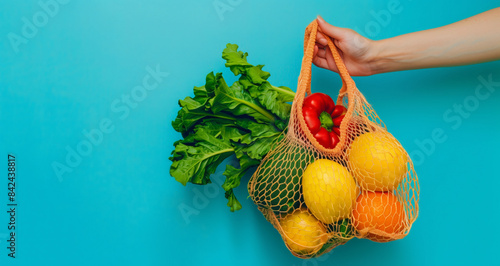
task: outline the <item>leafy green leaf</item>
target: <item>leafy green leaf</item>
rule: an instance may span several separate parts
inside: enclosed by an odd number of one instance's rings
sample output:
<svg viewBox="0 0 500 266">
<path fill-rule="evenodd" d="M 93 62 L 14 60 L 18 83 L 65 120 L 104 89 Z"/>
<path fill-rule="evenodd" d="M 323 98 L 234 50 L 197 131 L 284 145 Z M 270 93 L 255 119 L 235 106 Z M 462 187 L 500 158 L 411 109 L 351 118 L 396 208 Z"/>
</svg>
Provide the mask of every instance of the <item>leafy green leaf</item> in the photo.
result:
<svg viewBox="0 0 500 266">
<path fill-rule="evenodd" d="M 194 87 L 193 91 L 194 91 L 195 98 L 194 99 L 202 105 L 205 105 L 208 109 L 210 105 L 210 99 L 214 97 L 215 83 L 215 76 L 213 72 L 210 73 L 206 75 L 206 82 L 204 86 L 198 87 Z"/>
<path fill-rule="evenodd" d="M 225 49 L 224 49 L 222 54 L 222 58 L 226 60 L 226 64 L 225 65 L 226 67 L 230 67 L 230 70 L 235 74 L 233 75 L 238 75 L 242 73 L 242 70 L 246 67 L 251 67 L 252 65 L 247 62 L 246 58 L 248 55 L 248 53 L 244 53 L 240 51 L 236 50 L 238 49 L 238 45 L 234 44 L 227 44 Z"/>
<path fill-rule="evenodd" d="M 286 120 L 290 116 L 291 106 L 289 102 L 293 101 L 293 94 L 286 93 L 291 89 L 284 87 L 274 87 L 267 81 L 258 87 L 252 87 L 250 90 L 250 94 L 253 90 L 257 98 L 260 103 L 263 106 L 281 119 Z M 256 90 L 259 93 L 255 93 Z"/>
<path fill-rule="evenodd" d="M 246 154 L 240 150 L 241 151 L 236 151 L 236 155 L 239 160 L 240 164 L 240 168 L 237 168 L 231 165 L 227 165 L 223 175 L 225 175 L 226 179 L 222 186 L 224 190 L 228 191 L 239 186 L 241 179 L 250 167 L 257 166 L 260 162 L 260 160 L 256 160 L 251 158 Z"/>
<path fill-rule="evenodd" d="M 214 173 L 218 165 L 225 159 L 234 153 L 234 149 L 227 140 L 220 139 L 208 133 L 206 129 L 202 127 L 198 127 L 195 132 L 192 138 L 186 138 L 184 141 L 176 142 L 175 150 L 173 152 L 173 156 L 170 158 L 173 162 L 170 171 L 170 173 L 176 180 L 184 185 L 188 182 L 191 182 L 197 184 L 206 184 L 211 182 L 209 176 Z"/>
<path fill-rule="evenodd" d="M 236 125 L 249 131 L 249 134 L 242 135 L 238 138 L 232 138 L 231 140 L 236 142 L 240 142 L 243 144 L 248 144 L 261 138 L 266 138 L 276 136 L 282 133 L 272 124 L 267 124 L 257 123 L 253 121 L 249 120 L 239 120 L 234 122 Z"/>
<path fill-rule="evenodd" d="M 246 73 L 242 73 L 245 75 L 243 76 L 248 78 L 250 82 L 256 85 L 262 84 L 264 82 L 270 77 L 270 73 L 262 70 L 263 66 L 265 65 L 256 65 L 258 66 L 254 66 L 246 68 Z"/>
<path fill-rule="evenodd" d="M 182 107 L 178 114 L 176 118 L 172 123 L 173 128 L 177 131 L 183 134 L 184 137 L 194 126 L 200 119 L 210 114 L 205 109 L 203 105 L 197 101 L 196 101 L 190 97 L 187 97 L 183 100 L 179 100 L 179 106 Z"/>
<path fill-rule="evenodd" d="M 230 207 L 230 211 L 233 212 L 241 209 L 242 207 L 240 203 L 236 198 L 232 189 L 228 191 L 226 191 L 225 196 L 228 200 L 227 206 Z"/>
<path fill-rule="evenodd" d="M 229 88 L 219 72 L 216 77 L 217 81 L 217 84 L 214 101 L 212 108 L 214 113 L 223 112 L 229 112 L 236 116 L 251 116 L 259 122 L 274 122 L 275 119 L 273 115 L 264 109 L 247 93 L 245 93 L 240 84 L 236 82 Z"/>
<path fill-rule="evenodd" d="M 239 169 L 234 167 L 230 165 L 227 165 L 225 170 L 223 174 L 224 175 L 226 176 L 225 182 L 222 184 L 222 188 L 226 191 L 228 191 L 231 189 L 238 187 L 240 184 L 241 177 L 244 175 L 246 169 Z"/>
<path fill-rule="evenodd" d="M 172 124 L 175 130 L 181 133 L 184 138 L 174 143 L 175 148 L 170 158 L 172 162 L 170 173 L 176 180 L 184 185 L 188 182 L 199 184 L 211 183 L 210 176 L 223 161 L 234 153 L 239 163 L 239 167 L 227 165 L 224 174 L 226 178 L 222 186 L 226 191 L 225 195 L 228 200 L 228 205 L 232 212 L 241 209 L 241 205 L 234 194 L 233 189 L 240 185 L 242 177 L 253 167 L 257 166 L 273 146 L 283 137 L 282 133 L 286 128 L 290 114 L 290 106 L 289 102 L 293 100 L 294 93 L 289 88 L 272 86 L 267 80 L 271 74 L 262 70 L 263 65 L 253 65 L 247 62 L 248 53 L 238 51 L 238 46 L 234 44 L 228 44 L 224 50 L 222 55 L 227 65 L 235 75 L 240 75 L 239 79 L 229 87 L 220 73 L 215 74 L 212 72 L 206 75 L 205 85 L 193 88 L 194 97 L 188 97 L 178 102 L 181 108 Z"/>
<path fill-rule="evenodd" d="M 264 65 L 253 66 L 246 61 L 247 53 L 237 52 L 238 45 L 228 45 L 228 48 L 225 49 L 223 53 L 223 58 L 226 59 L 226 66 L 232 67 L 231 69 L 235 75 L 241 75 L 239 82 L 245 90 L 248 90 L 252 98 L 257 98 L 260 104 L 266 109 L 283 120 L 287 120 L 290 114 L 291 104 L 288 103 L 293 101 L 295 94 L 290 88 L 284 86 L 278 87 L 273 86 L 266 80 L 270 77 L 270 73 L 262 70 Z"/>
</svg>

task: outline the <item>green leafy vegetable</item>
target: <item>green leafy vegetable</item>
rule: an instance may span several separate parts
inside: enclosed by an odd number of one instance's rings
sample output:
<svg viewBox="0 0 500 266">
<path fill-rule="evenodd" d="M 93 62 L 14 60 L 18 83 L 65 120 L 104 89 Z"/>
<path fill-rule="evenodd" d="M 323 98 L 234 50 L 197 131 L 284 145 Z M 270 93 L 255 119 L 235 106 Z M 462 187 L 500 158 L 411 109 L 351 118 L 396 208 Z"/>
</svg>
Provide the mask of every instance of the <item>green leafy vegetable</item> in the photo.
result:
<svg viewBox="0 0 500 266">
<path fill-rule="evenodd" d="M 231 71 L 236 75 L 240 75 L 239 82 L 250 95 L 253 98 L 258 100 L 261 105 L 284 121 L 285 120 L 289 119 L 291 106 L 288 102 L 292 102 L 295 94 L 290 88 L 282 86 L 278 87 L 273 86 L 266 80 L 270 77 L 270 73 L 262 70 L 263 65 L 251 66 L 246 60 L 248 54 L 237 50 L 238 46 L 234 44 L 228 44 L 226 49 L 223 52 L 222 57 L 227 60 L 226 67 L 230 67 Z"/>
<path fill-rule="evenodd" d="M 247 115 L 252 117 L 259 122 L 274 122 L 274 116 L 259 105 L 249 94 L 245 92 L 240 84 L 236 82 L 229 88 L 225 82 L 220 82 L 219 86 L 216 89 L 215 97 L 213 103 L 212 110 L 215 114 L 224 111 L 229 112 L 236 116 Z M 221 74 L 220 73 L 216 76 L 223 81 Z"/>
<path fill-rule="evenodd" d="M 170 158 L 172 162 L 170 173 L 177 181 L 185 185 L 189 182 L 201 185 L 211 183 L 210 175 L 214 173 L 217 167 L 228 157 L 234 155 L 239 163 L 239 168 L 227 164 L 223 174 L 226 178 L 222 185 L 231 211 L 241 210 L 241 205 L 234 194 L 233 189 L 239 186 L 242 178 L 251 168 L 257 166 L 274 144 L 280 140 L 286 127 L 290 115 L 291 103 L 296 93 L 285 86 L 275 87 L 267 81 L 271 74 L 262 70 L 263 65 L 254 66 L 247 62 L 248 53 L 240 52 L 236 44 L 228 44 L 221 55 L 226 61 L 226 66 L 240 78 L 229 87 L 220 73 L 215 74 L 212 72 L 207 75 L 205 85 L 200 87 L 194 87 L 194 98 L 188 96 L 183 100 L 179 100 L 180 109 L 172 125 L 174 129 L 182 134 L 183 139 L 174 142 L 175 147 Z"/>
</svg>

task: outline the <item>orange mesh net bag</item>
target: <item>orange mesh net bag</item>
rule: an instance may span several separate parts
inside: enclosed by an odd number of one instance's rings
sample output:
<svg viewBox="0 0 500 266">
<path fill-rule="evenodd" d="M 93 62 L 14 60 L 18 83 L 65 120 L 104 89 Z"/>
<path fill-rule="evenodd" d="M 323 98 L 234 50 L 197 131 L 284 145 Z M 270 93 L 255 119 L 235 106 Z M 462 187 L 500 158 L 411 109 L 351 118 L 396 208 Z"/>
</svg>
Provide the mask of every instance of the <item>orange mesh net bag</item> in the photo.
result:
<svg viewBox="0 0 500 266">
<path fill-rule="evenodd" d="M 266 156 L 250 180 L 248 187 L 250 196 L 268 221 L 279 231 L 286 245 L 293 255 L 302 258 L 310 258 L 319 256 L 355 237 L 368 239 L 378 242 L 386 242 L 403 238 L 407 235 L 418 214 L 418 201 L 419 189 L 418 180 L 411 160 L 402 146 L 388 131 L 384 124 L 356 87 L 331 39 L 328 39 L 328 46 L 334 57 L 343 85 L 339 93 L 336 103 L 326 94 L 311 92 L 311 69 L 318 24 L 315 20 L 306 28 L 303 61 L 298 83 L 297 93 L 293 102 L 288 129 L 284 137 Z"/>
</svg>

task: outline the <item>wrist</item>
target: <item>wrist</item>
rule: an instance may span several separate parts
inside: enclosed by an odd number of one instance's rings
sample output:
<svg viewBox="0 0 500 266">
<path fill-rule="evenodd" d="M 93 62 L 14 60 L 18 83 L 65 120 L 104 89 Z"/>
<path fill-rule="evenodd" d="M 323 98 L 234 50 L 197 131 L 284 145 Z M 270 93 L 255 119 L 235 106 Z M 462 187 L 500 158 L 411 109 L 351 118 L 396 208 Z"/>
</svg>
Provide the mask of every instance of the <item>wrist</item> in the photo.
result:
<svg viewBox="0 0 500 266">
<path fill-rule="evenodd" d="M 371 55 L 370 68 L 373 74 L 377 74 L 404 70 L 408 70 L 420 68 L 433 67 L 434 58 L 436 58 L 444 52 L 438 49 L 426 50 L 427 45 L 423 45 L 417 41 L 415 41 L 415 38 L 409 39 L 409 34 L 376 41 L 374 41 Z"/>
<path fill-rule="evenodd" d="M 380 40 L 376 41 L 374 40 L 371 44 L 368 52 L 367 61 L 370 71 L 370 75 L 378 74 L 388 72 L 390 72 L 391 63 L 392 63 L 391 55 L 388 53 L 389 49 L 387 49 L 387 42 L 384 40 Z"/>
</svg>

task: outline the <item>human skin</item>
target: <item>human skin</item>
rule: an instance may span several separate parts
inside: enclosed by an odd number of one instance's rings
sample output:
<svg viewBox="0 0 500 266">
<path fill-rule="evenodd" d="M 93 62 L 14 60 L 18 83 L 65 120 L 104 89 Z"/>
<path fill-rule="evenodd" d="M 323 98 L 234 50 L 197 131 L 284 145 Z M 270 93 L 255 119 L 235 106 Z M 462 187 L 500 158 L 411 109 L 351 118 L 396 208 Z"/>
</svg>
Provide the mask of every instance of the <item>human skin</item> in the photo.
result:
<svg viewBox="0 0 500 266">
<path fill-rule="evenodd" d="M 481 63 L 500 59 L 500 8 L 496 8 L 445 26 L 406 34 L 382 40 L 373 40 L 363 37 L 352 29 L 336 27 L 328 23 L 318 16 L 317 20 L 321 31 L 317 35 L 313 61 L 316 66 L 338 72 L 332 55 L 329 49 L 325 49 L 327 44 L 326 36 L 331 37 L 338 49 L 350 74 L 354 76 L 365 76 L 388 72 L 414 69 L 453 66 Z"/>
</svg>

